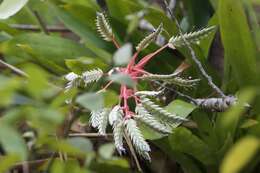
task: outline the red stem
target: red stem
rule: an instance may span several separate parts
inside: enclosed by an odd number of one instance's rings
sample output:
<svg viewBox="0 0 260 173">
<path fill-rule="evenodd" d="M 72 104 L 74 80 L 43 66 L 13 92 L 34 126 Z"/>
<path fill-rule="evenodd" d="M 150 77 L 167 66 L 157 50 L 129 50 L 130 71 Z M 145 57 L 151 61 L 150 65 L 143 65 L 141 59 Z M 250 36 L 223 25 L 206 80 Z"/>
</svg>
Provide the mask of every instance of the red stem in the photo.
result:
<svg viewBox="0 0 260 173">
<path fill-rule="evenodd" d="M 127 67 L 127 71 L 129 72 L 131 68 L 135 65 L 136 58 L 138 57 L 139 51 L 137 51 L 133 56 L 129 63 Z"/>
<path fill-rule="evenodd" d="M 140 60 L 139 63 L 134 67 L 141 69 L 143 69 L 146 64 L 155 56 L 169 46 L 168 45 L 167 43 L 166 45 L 165 45 L 154 52 L 150 54 L 149 54 Z"/>
</svg>

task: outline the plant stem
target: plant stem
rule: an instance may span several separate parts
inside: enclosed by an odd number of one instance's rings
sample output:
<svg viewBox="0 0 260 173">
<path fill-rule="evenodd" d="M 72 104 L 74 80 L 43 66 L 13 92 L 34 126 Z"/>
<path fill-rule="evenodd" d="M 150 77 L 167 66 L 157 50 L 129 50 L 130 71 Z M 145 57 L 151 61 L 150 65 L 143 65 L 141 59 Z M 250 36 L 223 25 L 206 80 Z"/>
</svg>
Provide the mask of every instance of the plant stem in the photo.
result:
<svg viewBox="0 0 260 173">
<path fill-rule="evenodd" d="M 192 60 L 194 61 L 201 73 L 207 81 L 208 83 L 212 88 L 214 90 L 222 97 L 226 97 L 226 96 L 223 92 L 218 86 L 213 83 L 211 76 L 209 76 L 203 67 L 201 63 L 196 56 L 195 52 L 188 41 L 187 41 L 183 35 L 180 25 L 177 19 L 170 9 L 168 4 L 166 0 L 164 0 L 164 1 L 166 8 L 172 19 L 173 20 L 174 20 L 179 31 L 181 37 L 187 47 L 188 48 L 191 55 Z"/>
<path fill-rule="evenodd" d="M 35 25 L 21 24 L 11 24 L 9 25 L 12 29 L 13 28 L 18 30 L 31 31 L 37 32 L 41 30 L 41 28 Z M 52 32 L 72 32 L 68 29 L 63 27 L 49 26 L 47 27 L 46 25 L 46 29 L 47 29 L 49 33 Z"/>
<path fill-rule="evenodd" d="M 0 64 L 7 68 L 11 69 L 13 72 L 21 76 L 28 78 L 28 74 L 27 74 L 21 70 L 15 67 L 14 66 L 7 63 L 2 60 L 0 60 Z"/>
<path fill-rule="evenodd" d="M 32 11 L 36 18 L 38 22 L 40 27 L 45 34 L 48 35 L 50 34 L 45 24 L 45 23 L 42 18 L 37 11 L 33 10 Z"/>
<path fill-rule="evenodd" d="M 80 137 L 95 138 L 112 138 L 113 136 L 113 134 L 107 134 L 104 136 L 105 135 L 101 135 L 98 133 L 72 133 L 67 136 L 69 137 Z"/>
<path fill-rule="evenodd" d="M 143 172 L 139 162 L 138 158 L 136 154 L 133 146 L 130 139 L 127 134 L 126 130 L 124 130 L 124 137 L 131 153 L 135 161 L 136 165 L 137 168 L 139 172 Z"/>
</svg>

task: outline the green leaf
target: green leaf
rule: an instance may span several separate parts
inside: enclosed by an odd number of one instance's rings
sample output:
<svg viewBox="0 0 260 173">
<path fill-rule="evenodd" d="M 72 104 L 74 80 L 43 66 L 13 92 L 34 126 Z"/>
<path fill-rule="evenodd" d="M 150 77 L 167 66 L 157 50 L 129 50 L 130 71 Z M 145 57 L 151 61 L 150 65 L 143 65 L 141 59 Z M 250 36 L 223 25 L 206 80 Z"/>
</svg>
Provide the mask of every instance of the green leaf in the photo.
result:
<svg viewBox="0 0 260 173">
<path fill-rule="evenodd" d="M 71 138 L 67 139 L 67 142 L 72 146 L 76 148 L 82 152 L 82 153 L 86 153 L 86 154 L 90 152 L 92 152 L 93 148 L 92 143 L 86 138 L 76 137 Z"/>
<path fill-rule="evenodd" d="M 174 113 L 181 117 L 186 118 L 195 108 L 196 110 L 196 106 L 194 105 L 181 100 L 174 100 L 174 101 L 169 104 L 169 105 L 165 107 L 167 111 L 171 112 L 169 113 Z"/>
<path fill-rule="evenodd" d="M 82 106 L 92 111 L 98 110 L 102 109 L 104 105 L 104 101 L 103 96 L 101 93 L 85 93 L 87 94 L 83 94 L 77 97 L 76 102 L 78 103 Z"/>
<path fill-rule="evenodd" d="M 256 138 L 251 136 L 247 136 L 237 142 L 229 151 L 225 157 L 221 165 L 220 170 L 221 173 L 238 173 L 248 164 L 255 154 L 259 151 L 260 143 L 259 139 Z"/>
<path fill-rule="evenodd" d="M 117 93 L 115 91 L 111 90 L 107 90 L 103 93 L 102 93 L 104 97 L 104 101 L 105 107 L 108 107 L 109 108 L 117 104 L 119 100 L 117 99 L 119 98 Z"/>
<path fill-rule="evenodd" d="M 242 86 L 250 85 L 255 83 L 256 69 L 256 47 L 252 38 L 245 13 L 242 5 L 241 0 L 219 0 L 218 9 L 219 7 L 218 15 L 220 27 L 221 35 L 225 51 L 225 59 L 227 59 L 227 63 L 231 65 L 231 66 L 234 71 L 233 75 L 235 75 L 236 80 L 239 85 Z"/>
<path fill-rule="evenodd" d="M 169 136 L 169 139 L 172 149 L 177 151 L 185 153 L 191 155 L 206 165 L 212 165 L 216 163 L 216 159 L 214 155 L 214 154 L 206 143 L 205 143 L 199 138 L 193 134 L 192 133 L 192 132 L 185 128 L 182 127 L 174 129 L 173 133 Z"/>
<path fill-rule="evenodd" d="M 52 165 L 51 168 L 50 172 L 53 173 L 86 173 L 87 171 L 83 168 L 81 168 L 80 163 L 75 160 L 69 159 L 68 161 L 64 162 L 60 161 L 62 160 L 56 159 Z"/>
<path fill-rule="evenodd" d="M 49 4 L 50 8 L 51 8 L 58 18 L 63 22 L 65 26 L 71 30 L 76 34 L 82 38 L 86 43 L 90 43 L 95 45 L 99 45 L 100 47 L 104 47 L 105 43 L 98 35 L 96 31 L 95 24 L 96 12 L 94 9 L 87 7 L 76 5 L 68 4 L 61 7 L 58 7 L 50 3 Z"/>
<path fill-rule="evenodd" d="M 202 173 L 198 164 L 196 164 L 195 160 L 189 156 L 184 153 L 175 150 L 174 151 L 170 145 L 168 138 L 164 138 L 157 140 L 153 141 L 157 147 L 158 147 L 170 158 L 180 164 L 185 173 Z"/>
<path fill-rule="evenodd" d="M 3 2 L 1 2 L 0 7 L 0 19 L 6 19 L 15 14 L 19 11 L 25 6 L 28 1 L 29 0 L 3 0 Z"/>
<path fill-rule="evenodd" d="M 169 104 L 166 108 L 166 110 L 167 110 L 171 113 L 177 114 L 179 116 L 185 118 L 195 109 L 196 109 L 196 105 L 195 107 L 194 105 L 181 100 L 175 100 Z M 174 123 L 175 124 L 171 127 L 175 128 L 177 127 L 182 123 Z"/>
<path fill-rule="evenodd" d="M 33 96 L 37 98 L 44 96 L 44 92 L 45 92 L 47 87 L 48 87 L 47 73 L 38 67 L 34 65 L 27 65 L 24 69 L 25 73 L 29 75 L 28 82 L 26 86 L 27 91 Z"/>
<path fill-rule="evenodd" d="M 241 91 L 238 97 L 238 103 L 230 109 L 224 113 L 220 114 L 217 119 L 216 124 L 216 131 L 221 142 L 225 141 L 229 134 L 230 135 L 233 139 L 235 134 L 240 118 L 241 120 L 241 114 L 246 111 L 245 108 L 245 104 L 247 104 L 251 102 L 255 96 L 255 90 L 251 88 L 249 88 Z"/>
<path fill-rule="evenodd" d="M 27 59 L 31 56 L 28 56 L 27 52 L 22 51 L 28 49 L 23 49 L 23 47 L 19 47 L 19 45 L 24 45 L 31 49 L 35 54 L 35 56 L 39 56 L 45 58 L 45 59 L 56 63 L 63 64 L 64 64 L 64 60 L 70 58 L 74 58 L 83 56 L 90 55 L 90 51 L 86 48 L 79 44 L 73 41 L 63 38 L 55 36 L 48 36 L 43 34 L 30 33 L 26 34 L 22 34 L 15 37 L 9 41 L 0 44 L 0 52 L 4 54 L 4 55 L 13 56 L 19 57 L 19 59 Z"/>
<path fill-rule="evenodd" d="M 149 140 L 153 140 L 160 139 L 166 136 L 166 134 L 163 134 L 156 131 L 145 124 L 143 123 L 138 122 L 138 126 L 141 131 L 144 138 Z"/>
<path fill-rule="evenodd" d="M 258 52 L 260 51 L 260 24 L 258 22 L 258 17 L 254 8 L 254 5 L 252 1 L 248 0 L 243 0 L 244 5 L 247 11 L 248 11 L 248 15 L 252 28 L 254 39 L 255 40 Z"/>
<path fill-rule="evenodd" d="M 17 156 L 19 159 L 19 160 L 23 161 L 27 159 L 28 154 L 27 153 L 27 147 L 24 141 L 21 136 L 17 131 L 10 127 L 5 124 L 1 123 L 0 126 L 0 142 L 3 147 L 4 150 L 9 154 Z"/>
<path fill-rule="evenodd" d="M 100 60 L 96 58 L 84 57 L 79 57 L 81 58 L 73 59 L 67 59 L 65 62 L 67 67 L 73 72 L 79 74 L 81 74 L 86 71 L 93 69 L 99 68 L 103 70 L 107 69 L 108 65 L 104 63 Z"/>
<path fill-rule="evenodd" d="M 3 173 L 8 172 L 8 171 L 15 163 L 19 161 L 19 157 L 18 157 L 15 155 L 6 155 L 8 156 L 4 156 L 1 158 L 0 167 L 0 172 Z"/>
<path fill-rule="evenodd" d="M 110 144 L 105 144 L 100 147 L 98 151 L 99 154 L 102 158 L 107 160 L 112 158 L 113 154 L 115 151 L 115 147 L 114 143 L 108 143 Z"/>
<path fill-rule="evenodd" d="M 114 74 L 110 76 L 109 75 L 109 80 L 113 81 L 120 84 L 130 86 L 128 87 L 133 87 L 135 86 L 135 82 L 132 80 L 130 76 L 125 74 L 119 73 L 118 74 Z"/>
<path fill-rule="evenodd" d="M 115 53 L 113 57 L 113 58 L 115 65 L 121 66 L 124 65 L 128 64 L 129 60 L 130 61 L 132 54 L 132 45 L 128 43 L 129 44 L 126 44 L 119 48 Z"/>
<path fill-rule="evenodd" d="M 13 99 L 16 89 L 18 89 L 21 85 L 21 83 L 19 79 L 15 78 L 9 78 L 2 76 L 0 76 L 0 97 L 1 97 L 0 101 L 0 105 L 4 105 L 4 106 L 8 105 L 12 103 Z"/>
</svg>

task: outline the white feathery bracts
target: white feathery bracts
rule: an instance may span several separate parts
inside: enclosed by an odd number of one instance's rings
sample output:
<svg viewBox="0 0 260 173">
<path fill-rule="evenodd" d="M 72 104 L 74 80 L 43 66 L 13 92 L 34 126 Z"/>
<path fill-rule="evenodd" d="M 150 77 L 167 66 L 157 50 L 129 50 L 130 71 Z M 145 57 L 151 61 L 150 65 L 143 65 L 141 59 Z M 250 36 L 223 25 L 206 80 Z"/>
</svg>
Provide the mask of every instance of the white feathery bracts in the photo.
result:
<svg viewBox="0 0 260 173">
<path fill-rule="evenodd" d="M 171 129 L 167 127 L 163 124 L 161 123 L 150 114 L 141 104 L 140 104 L 136 106 L 136 111 L 135 109 L 136 115 L 134 117 L 135 119 L 140 121 L 146 125 L 157 131 L 162 133 L 167 134 L 171 133 Z"/>
<path fill-rule="evenodd" d="M 201 79 L 186 79 L 179 77 L 174 73 L 172 74 L 167 75 L 153 74 L 144 75 L 139 79 L 146 80 L 154 80 L 166 82 L 168 84 L 172 84 L 181 87 L 187 88 L 191 88 L 197 85 L 200 80 Z"/>
<path fill-rule="evenodd" d="M 188 120 L 182 117 L 181 117 L 169 112 L 158 105 L 156 104 L 148 98 L 144 96 L 142 96 L 141 95 L 140 100 L 142 104 L 145 108 L 147 110 L 153 114 L 155 114 L 159 116 L 163 117 L 176 122 L 184 122 L 188 121 Z"/>
<path fill-rule="evenodd" d="M 65 76 L 65 78 L 68 82 L 65 87 L 65 92 L 66 92 L 73 88 L 79 87 L 82 83 L 83 82 L 81 76 L 76 74 L 72 72 L 68 74 Z"/>
<path fill-rule="evenodd" d="M 159 91 L 139 91 L 135 92 L 135 95 L 138 96 L 146 96 L 155 97 L 160 95 L 161 93 L 162 95 L 163 90 Z"/>
<path fill-rule="evenodd" d="M 146 48 L 154 41 L 155 41 L 162 31 L 163 27 L 163 24 L 161 23 L 156 30 L 147 36 L 136 46 L 136 50 L 139 52 Z"/>
<path fill-rule="evenodd" d="M 104 13 L 101 13 L 97 12 L 96 23 L 97 30 L 100 34 L 102 38 L 106 41 L 112 41 L 114 37 L 111 26 L 110 25 Z"/>
<path fill-rule="evenodd" d="M 102 70 L 98 68 L 99 69 L 96 69 L 84 72 L 83 74 L 82 72 L 82 77 L 85 84 L 86 85 L 93 82 L 97 82 L 103 75 L 103 71 Z"/>
<path fill-rule="evenodd" d="M 150 96 L 156 95 L 161 92 L 145 91 L 140 91 L 138 95 L 140 98 L 141 103 L 136 105 L 135 115 L 131 118 L 123 118 L 123 111 L 120 105 L 115 105 L 112 109 L 104 108 L 100 110 L 94 111 L 91 112 L 90 123 L 93 127 L 98 129 L 98 133 L 102 135 L 106 135 L 106 128 L 109 123 L 112 127 L 115 146 L 117 150 L 120 155 L 125 152 L 124 143 L 124 139 L 125 135 L 129 136 L 136 152 L 143 158 L 150 161 L 149 151 L 150 153 L 150 148 L 148 144 L 145 140 L 138 126 L 137 121 L 142 123 L 162 134 L 167 134 L 171 133 L 172 128 L 178 126 L 182 122 L 187 121 L 186 119 L 175 115 L 168 112 L 151 101 L 150 99 L 146 98 L 147 95 Z"/>
<path fill-rule="evenodd" d="M 183 37 L 190 43 L 195 43 L 206 37 L 217 28 L 214 26 L 210 26 L 212 27 L 205 28 L 201 30 L 189 33 L 184 34 Z M 185 43 L 182 37 L 183 36 L 178 36 L 170 38 L 169 43 L 170 46 L 175 47 L 180 47 L 185 45 Z"/>
<path fill-rule="evenodd" d="M 117 150 L 120 155 L 123 153 L 121 152 L 125 152 L 125 149 L 123 145 L 124 130 L 125 126 L 124 128 L 124 123 L 122 119 L 120 120 L 118 120 L 114 123 L 113 128 L 113 133 L 115 146 Z"/>
<path fill-rule="evenodd" d="M 91 112 L 90 122 L 92 126 L 92 127 L 97 128 L 98 128 L 98 130 L 99 134 L 104 135 L 106 135 L 106 129 L 108 124 L 108 120 L 109 110 L 108 108 L 105 108 L 100 110 L 94 111 Z"/>
<path fill-rule="evenodd" d="M 151 151 L 150 147 L 146 141 L 145 140 L 142 134 L 137 125 L 136 121 L 132 119 L 128 119 L 124 121 L 126 122 L 125 123 L 127 134 L 128 135 L 129 135 L 135 149 L 138 154 L 144 158 L 148 160 L 150 160 L 149 152 Z"/>
<path fill-rule="evenodd" d="M 114 107 L 109 114 L 109 123 L 112 127 L 114 124 L 117 120 L 121 120 L 123 116 L 123 112 L 120 106 L 118 105 L 114 106 Z"/>
<path fill-rule="evenodd" d="M 83 72 L 81 75 L 76 74 L 73 72 L 71 72 L 65 76 L 65 78 L 68 82 L 65 87 L 65 91 L 67 91 L 73 88 L 79 87 L 83 85 L 86 87 L 89 83 L 96 82 L 103 76 L 103 71 L 100 69 L 99 68 L 92 70 Z"/>
</svg>

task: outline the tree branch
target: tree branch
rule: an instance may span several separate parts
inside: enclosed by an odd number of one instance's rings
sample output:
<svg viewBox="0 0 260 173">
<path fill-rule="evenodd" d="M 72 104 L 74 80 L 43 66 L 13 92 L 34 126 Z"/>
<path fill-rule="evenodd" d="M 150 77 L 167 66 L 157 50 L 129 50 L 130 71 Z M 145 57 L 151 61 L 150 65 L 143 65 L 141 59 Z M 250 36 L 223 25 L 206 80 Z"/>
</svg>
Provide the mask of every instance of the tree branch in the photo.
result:
<svg viewBox="0 0 260 173">
<path fill-rule="evenodd" d="M 41 31 L 41 28 L 40 27 L 35 25 L 21 24 L 10 24 L 9 26 L 12 28 L 19 30 L 30 31 L 32 31 L 36 32 Z M 63 27 L 53 26 L 46 26 L 46 28 L 48 31 L 49 32 L 72 32 L 68 29 Z"/>
</svg>

